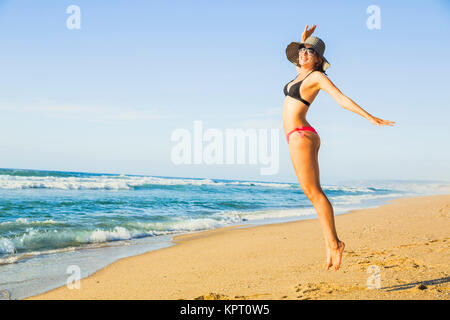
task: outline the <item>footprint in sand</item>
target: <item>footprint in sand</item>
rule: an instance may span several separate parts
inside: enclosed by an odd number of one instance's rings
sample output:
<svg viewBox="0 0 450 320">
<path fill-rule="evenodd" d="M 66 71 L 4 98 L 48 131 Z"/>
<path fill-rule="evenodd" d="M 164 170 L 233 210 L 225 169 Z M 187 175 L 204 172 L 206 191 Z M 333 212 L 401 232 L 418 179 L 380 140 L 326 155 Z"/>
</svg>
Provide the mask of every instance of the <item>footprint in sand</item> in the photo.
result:
<svg viewBox="0 0 450 320">
<path fill-rule="evenodd" d="M 210 293 L 208 294 L 199 296 L 199 297 L 194 298 L 194 300 L 227 300 L 231 299 L 227 296 L 222 294 Z"/>
<path fill-rule="evenodd" d="M 330 283 L 320 282 L 319 284 L 309 283 L 303 284 L 299 284 L 295 286 L 295 290 L 297 298 L 304 300 L 316 298 L 326 294 L 336 293 L 345 289 L 341 286 Z"/>
<path fill-rule="evenodd" d="M 417 269 L 425 267 L 418 262 L 408 257 L 400 256 L 395 254 L 395 253 L 384 250 L 380 251 L 370 250 L 361 250 L 359 251 L 349 251 L 347 255 L 348 259 L 346 264 L 357 266 L 360 270 L 365 272 L 370 265 L 375 265 L 381 268 L 388 269 L 393 269 L 397 268 L 406 269 Z M 406 244 L 399 247 L 413 246 L 416 244 Z"/>
<path fill-rule="evenodd" d="M 228 296 L 223 294 L 211 293 L 208 294 L 199 296 L 193 299 L 196 300 L 230 300 L 235 299 L 240 300 L 261 299 L 262 296 L 269 296 L 271 295 L 267 293 L 255 294 L 246 296 L 242 295 L 237 295 L 233 297 Z"/>
</svg>

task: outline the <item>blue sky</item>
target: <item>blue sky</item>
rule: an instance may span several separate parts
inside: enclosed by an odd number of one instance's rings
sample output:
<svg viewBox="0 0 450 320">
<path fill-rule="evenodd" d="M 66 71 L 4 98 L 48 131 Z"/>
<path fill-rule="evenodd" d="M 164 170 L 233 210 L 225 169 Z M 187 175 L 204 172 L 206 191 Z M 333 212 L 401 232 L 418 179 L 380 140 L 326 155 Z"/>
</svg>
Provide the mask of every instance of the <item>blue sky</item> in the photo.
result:
<svg viewBox="0 0 450 320">
<path fill-rule="evenodd" d="M 0 167 L 154 175 L 161 176 L 223 178 L 296 182 L 282 130 L 280 133 L 280 169 L 277 175 L 261 176 L 259 165 L 174 165 L 170 157 L 172 147 L 171 134 L 175 129 L 184 128 L 193 131 L 193 120 L 202 120 L 204 128 L 282 128 L 283 85 L 295 77 L 295 68 L 286 59 L 284 51 L 289 42 L 299 40 L 305 24 L 317 24 L 316 34 L 327 43 L 325 55 L 331 64 L 327 75 L 343 92 L 374 116 L 397 122 L 394 127 L 378 127 L 359 116 L 338 106 L 325 92 L 321 92 L 310 108 L 307 119 L 319 133 L 321 140 L 319 159 L 322 183 L 335 183 L 341 180 L 362 179 L 407 179 L 450 180 L 449 121 L 450 117 L 448 73 L 450 69 L 450 6 L 447 1 L 199 1 L 0 1 L 0 35 L 2 46 L 0 53 Z M 81 8 L 81 30 L 68 30 L 66 8 L 73 3 Z M 381 30 L 369 30 L 366 26 L 368 5 L 378 5 L 381 11 Z"/>
</svg>

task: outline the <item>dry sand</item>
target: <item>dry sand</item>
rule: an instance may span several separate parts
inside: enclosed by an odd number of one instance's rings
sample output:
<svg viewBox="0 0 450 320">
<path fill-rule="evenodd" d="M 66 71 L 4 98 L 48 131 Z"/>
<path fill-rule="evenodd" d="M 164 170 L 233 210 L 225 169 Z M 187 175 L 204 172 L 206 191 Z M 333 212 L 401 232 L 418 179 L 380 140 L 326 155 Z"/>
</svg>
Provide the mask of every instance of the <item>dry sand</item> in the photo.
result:
<svg viewBox="0 0 450 320">
<path fill-rule="evenodd" d="M 324 271 L 325 255 L 321 229 L 317 219 L 243 228 L 231 227 L 175 237 L 176 245 L 137 256 L 121 259 L 81 281 L 81 289 L 69 289 L 65 286 L 37 296 L 31 299 L 349 299 L 450 299 L 449 237 L 450 195 L 430 196 L 398 199 L 380 207 L 353 211 L 335 218 L 339 236 L 346 244 L 342 265 L 339 271 Z M 368 289 L 367 284 L 369 277 L 377 277 L 367 271 L 379 269 L 380 289 Z"/>
</svg>

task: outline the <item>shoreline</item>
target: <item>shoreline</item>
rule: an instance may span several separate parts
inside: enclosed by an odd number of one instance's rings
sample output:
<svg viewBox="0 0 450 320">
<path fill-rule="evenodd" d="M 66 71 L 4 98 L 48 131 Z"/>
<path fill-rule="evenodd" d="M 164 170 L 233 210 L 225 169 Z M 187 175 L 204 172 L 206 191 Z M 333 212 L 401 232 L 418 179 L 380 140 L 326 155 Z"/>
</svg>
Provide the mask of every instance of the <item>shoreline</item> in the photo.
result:
<svg viewBox="0 0 450 320">
<path fill-rule="evenodd" d="M 237 222 L 213 229 L 190 231 L 155 237 L 147 237 L 129 240 L 124 245 L 116 244 L 123 241 L 103 243 L 97 246 L 91 246 L 63 249 L 60 253 L 39 254 L 40 263 L 36 264 L 32 259 L 26 259 L 13 269 L 15 264 L 0 265 L 0 271 L 3 275 L 0 280 L 10 293 L 12 299 L 24 299 L 53 290 L 65 285 L 68 277 L 67 270 L 68 266 L 77 265 L 81 272 L 81 279 L 87 278 L 98 271 L 121 259 L 135 256 L 163 248 L 175 245 L 174 237 L 193 234 L 226 228 L 244 228 L 314 219 L 316 218 L 314 208 L 310 207 L 313 213 L 307 214 L 272 217 Z M 376 204 L 366 203 L 366 207 L 360 205 L 352 208 L 346 208 L 334 207 L 336 215 L 345 214 L 353 210 L 376 207 L 396 198 L 388 198 L 386 199 L 378 199 L 380 203 Z M 298 211 L 303 209 L 278 209 L 275 211 Z M 28 274 L 26 280 L 16 274 Z"/>
<path fill-rule="evenodd" d="M 120 259 L 81 280 L 81 289 L 70 290 L 64 286 L 26 299 L 248 299 L 374 299 L 449 299 L 448 281 L 449 260 L 442 248 L 448 247 L 448 232 L 445 228 L 450 212 L 450 194 L 400 198 L 389 200 L 386 204 L 372 208 L 350 210 L 335 217 L 339 236 L 346 244 L 341 268 L 338 272 L 321 270 L 325 261 L 322 235 L 317 219 L 311 219 L 259 225 L 238 225 L 174 236 L 171 241 L 176 245 Z M 411 242 L 420 236 L 416 233 L 392 234 L 380 235 L 392 224 L 405 227 L 405 216 L 414 221 L 413 229 L 422 228 L 427 224 L 433 224 L 431 242 L 415 245 L 421 252 L 432 247 L 438 247 L 440 254 L 425 252 L 433 260 L 445 257 L 443 264 L 428 266 L 397 251 L 414 246 Z M 381 290 L 367 290 L 367 268 L 371 265 L 379 266 L 381 277 Z M 372 237 L 379 234 L 378 241 L 389 246 L 387 239 L 400 244 L 390 251 L 373 249 L 375 239 L 361 243 L 365 235 Z M 423 273 L 428 274 L 435 269 L 435 275 L 418 282 L 417 275 Z M 415 289 L 415 283 L 428 283 L 429 289 Z M 404 274 L 403 278 L 411 278 L 412 270 L 416 276 L 413 282 L 399 278 L 398 274 Z M 428 220 L 425 210 L 439 212 Z M 373 213 L 385 216 L 382 224 Z M 398 275 L 390 279 L 385 277 L 393 272 Z M 349 229 L 341 227 L 349 224 L 355 225 Z M 355 227 L 361 232 L 354 231 Z"/>
</svg>

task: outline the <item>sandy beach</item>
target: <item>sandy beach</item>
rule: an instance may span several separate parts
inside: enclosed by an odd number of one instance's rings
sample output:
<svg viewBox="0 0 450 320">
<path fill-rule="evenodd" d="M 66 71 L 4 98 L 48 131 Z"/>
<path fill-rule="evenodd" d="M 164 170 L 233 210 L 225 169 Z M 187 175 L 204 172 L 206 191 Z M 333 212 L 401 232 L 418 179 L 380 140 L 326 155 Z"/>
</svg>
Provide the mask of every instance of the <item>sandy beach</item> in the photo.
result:
<svg viewBox="0 0 450 320">
<path fill-rule="evenodd" d="M 174 246 L 119 260 L 81 281 L 81 288 L 70 290 L 65 286 L 29 299 L 291 299 L 295 300 L 312 299 L 450 299 L 450 257 L 449 252 L 450 230 L 450 195 L 437 195 L 393 200 L 380 207 L 352 211 L 335 217 L 339 237 L 347 244 L 340 271 L 324 271 L 325 255 L 321 229 L 317 219 L 250 227 L 231 227 L 174 237 Z M 371 270 L 378 270 L 380 289 L 368 289 L 367 280 L 378 278 Z"/>
</svg>

